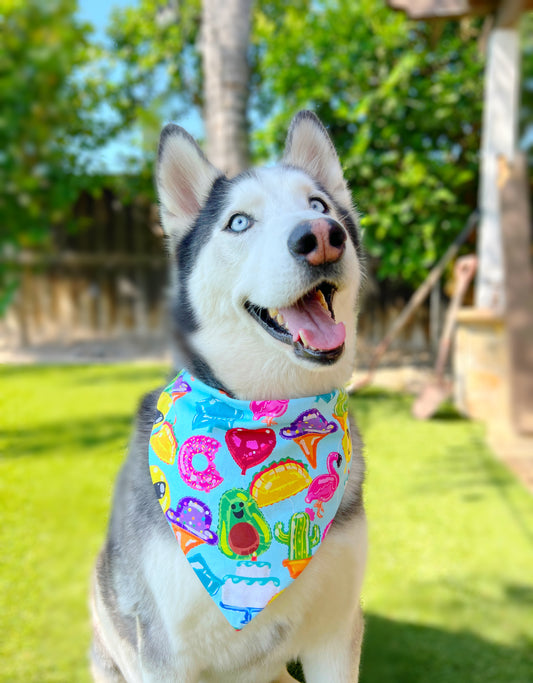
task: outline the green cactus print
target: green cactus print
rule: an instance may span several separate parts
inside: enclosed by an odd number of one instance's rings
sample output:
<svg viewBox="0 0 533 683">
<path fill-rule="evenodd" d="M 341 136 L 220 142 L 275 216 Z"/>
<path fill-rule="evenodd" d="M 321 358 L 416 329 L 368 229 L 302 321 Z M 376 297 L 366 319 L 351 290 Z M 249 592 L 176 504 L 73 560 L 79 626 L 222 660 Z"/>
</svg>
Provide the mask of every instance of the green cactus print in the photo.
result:
<svg viewBox="0 0 533 683">
<path fill-rule="evenodd" d="M 311 521 L 309 515 L 305 512 L 298 512 L 293 514 L 290 520 L 288 532 L 285 532 L 284 527 L 282 522 L 276 522 L 274 530 L 274 535 L 277 541 L 288 546 L 289 552 L 288 556 L 289 560 L 303 560 L 311 557 L 311 550 L 320 543 L 320 530 L 319 526 L 315 524 L 311 531 Z"/>
</svg>

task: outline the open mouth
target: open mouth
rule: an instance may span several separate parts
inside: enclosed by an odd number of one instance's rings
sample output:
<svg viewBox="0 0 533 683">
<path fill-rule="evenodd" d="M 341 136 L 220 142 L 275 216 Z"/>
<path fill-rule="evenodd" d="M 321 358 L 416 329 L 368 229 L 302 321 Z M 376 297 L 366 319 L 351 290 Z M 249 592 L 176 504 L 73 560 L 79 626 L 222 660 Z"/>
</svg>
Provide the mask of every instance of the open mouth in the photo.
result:
<svg viewBox="0 0 533 683">
<path fill-rule="evenodd" d="M 296 356 L 323 364 L 333 363 L 343 354 L 346 332 L 344 324 L 335 322 L 332 303 L 336 288 L 332 283 L 323 282 L 303 296 L 290 306 L 281 308 L 262 308 L 247 301 L 245 307 L 252 317 L 272 336 L 280 341 L 293 346 Z"/>
</svg>

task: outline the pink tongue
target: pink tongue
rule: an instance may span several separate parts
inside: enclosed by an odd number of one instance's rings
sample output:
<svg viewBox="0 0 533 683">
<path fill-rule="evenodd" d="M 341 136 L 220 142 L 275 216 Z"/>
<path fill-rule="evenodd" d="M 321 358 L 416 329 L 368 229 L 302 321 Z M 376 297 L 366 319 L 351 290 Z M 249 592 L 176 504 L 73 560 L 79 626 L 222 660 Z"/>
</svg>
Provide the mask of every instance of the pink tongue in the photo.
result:
<svg viewBox="0 0 533 683">
<path fill-rule="evenodd" d="M 335 323 L 330 314 L 321 304 L 317 293 L 311 293 L 291 307 L 279 309 L 285 323 L 292 335 L 295 342 L 305 338 L 305 344 L 324 351 L 336 349 L 344 343 L 346 335 L 344 323 Z"/>
</svg>

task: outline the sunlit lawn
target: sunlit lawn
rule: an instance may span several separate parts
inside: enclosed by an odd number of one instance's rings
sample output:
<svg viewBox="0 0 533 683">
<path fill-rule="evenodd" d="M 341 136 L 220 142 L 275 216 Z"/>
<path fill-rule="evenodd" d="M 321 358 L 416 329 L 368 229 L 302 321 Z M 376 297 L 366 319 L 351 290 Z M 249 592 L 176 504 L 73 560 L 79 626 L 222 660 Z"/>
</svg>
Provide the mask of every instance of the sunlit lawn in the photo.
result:
<svg viewBox="0 0 533 683">
<path fill-rule="evenodd" d="M 368 478 L 366 493 L 372 552 L 363 596 L 367 623 L 361 683 L 530 683 L 533 679 L 533 499 L 496 461 L 484 445 L 480 426 L 454 417 L 449 411 L 429 423 L 416 423 L 409 416 L 410 398 L 370 391 L 352 400 L 367 446 Z M 113 480 L 125 451 L 134 409 L 142 393 L 165 381 L 166 367 L 126 365 L 121 366 L 0 368 L 0 680 L 9 682 L 88 681 L 87 652 L 90 638 L 86 604 L 89 573 L 105 531 Z"/>
</svg>

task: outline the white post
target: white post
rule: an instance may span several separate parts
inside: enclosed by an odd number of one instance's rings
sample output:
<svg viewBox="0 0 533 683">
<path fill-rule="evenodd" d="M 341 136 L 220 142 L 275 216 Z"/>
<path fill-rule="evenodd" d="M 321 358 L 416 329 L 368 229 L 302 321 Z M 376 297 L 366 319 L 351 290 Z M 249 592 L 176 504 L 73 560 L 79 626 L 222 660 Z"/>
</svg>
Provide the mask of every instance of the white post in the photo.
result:
<svg viewBox="0 0 533 683">
<path fill-rule="evenodd" d="M 517 148 L 518 133 L 519 81 L 519 38 L 516 29 L 494 29 L 488 40 L 482 137 L 479 200 L 479 205 L 481 217 L 478 238 L 478 267 L 475 298 L 476 307 L 501 313 L 505 307 L 504 290 L 504 276 L 498 182 L 498 157 L 503 155 L 510 163 Z"/>
</svg>

